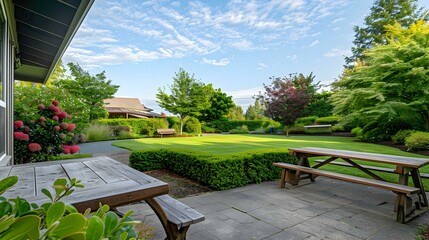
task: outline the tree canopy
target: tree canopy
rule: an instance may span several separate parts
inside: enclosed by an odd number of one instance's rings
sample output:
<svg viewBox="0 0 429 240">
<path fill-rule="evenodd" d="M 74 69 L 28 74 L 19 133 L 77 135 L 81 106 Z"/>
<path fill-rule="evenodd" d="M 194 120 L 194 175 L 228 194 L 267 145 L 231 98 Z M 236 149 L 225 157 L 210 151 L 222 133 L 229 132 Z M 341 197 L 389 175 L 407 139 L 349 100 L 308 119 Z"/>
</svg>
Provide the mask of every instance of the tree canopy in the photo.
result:
<svg viewBox="0 0 429 240">
<path fill-rule="evenodd" d="M 214 89 L 211 84 L 209 84 L 205 87 L 207 87 L 207 93 L 210 97 L 209 102 L 209 106 L 201 111 L 201 115 L 197 117 L 200 121 L 210 122 L 221 119 L 222 118 L 226 115 L 227 115 L 230 109 L 236 106 L 235 105 L 235 104 L 233 100 L 232 101 L 232 96 L 228 96 L 227 94 L 222 92 L 221 89 Z"/>
<path fill-rule="evenodd" d="M 313 79 L 312 74 L 306 77 L 301 74 L 290 74 L 289 77 L 272 77 L 272 84 L 264 86 L 265 90 L 264 95 L 258 97 L 263 100 L 265 108 L 265 115 L 273 119 L 282 123 L 286 126 L 286 135 L 288 135 L 288 129 L 295 121 L 295 120 L 303 115 L 304 111 L 310 100 L 310 93 L 315 91 L 311 83 Z"/>
<path fill-rule="evenodd" d="M 82 69 L 78 64 L 72 63 L 67 63 L 72 75 L 65 79 L 53 81 L 52 84 L 57 87 L 68 90 L 72 94 L 77 97 L 83 102 L 87 104 L 90 108 L 90 113 L 89 115 L 91 120 L 106 116 L 107 113 L 104 108 L 104 100 L 109 98 L 113 98 L 119 87 L 118 85 L 113 85 L 111 80 L 106 80 L 105 72 L 104 71 L 95 75 L 92 75 L 88 72 Z"/>
<path fill-rule="evenodd" d="M 352 53 L 353 55 L 345 58 L 346 64 L 351 67 L 358 59 L 363 60 L 365 59 L 364 51 L 373 47 L 376 45 L 384 44 L 388 43 L 384 36 L 386 32 L 385 26 L 399 23 L 402 27 L 407 28 L 416 21 L 420 19 L 429 20 L 429 12 L 424 10 L 422 8 L 418 8 L 417 4 L 418 0 L 376 0 L 371 8 L 371 11 L 369 15 L 365 17 L 364 23 L 364 27 L 354 26 L 355 38 L 353 42 Z"/>
<path fill-rule="evenodd" d="M 345 115 L 350 119 L 362 119 L 360 124 L 366 123 L 372 127 L 367 127 L 368 131 L 377 128 L 377 123 L 383 118 L 383 124 L 394 125 L 400 120 L 403 125 L 392 127 L 392 131 L 401 128 L 411 128 L 410 124 L 418 129 L 419 119 L 423 119 L 425 128 L 429 129 L 429 95 L 427 91 L 429 87 L 429 23 L 419 20 L 408 28 L 404 28 L 398 23 L 386 26 L 386 45 L 377 45 L 364 53 L 366 58 L 365 63 L 355 68 L 348 76 L 336 83 L 341 90 L 334 93 L 332 98 L 335 113 Z M 371 121 L 376 123 L 371 125 Z"/>
<path fill-rule="evenodd" d="M 177 114 L 180 120 L 180 134 L 182 134 L 183 128 L 183 120 L 188 116 L 192 116 L 196 117 L 201 116 L 202 111 L 209 108 L 210 102 L 209 88 L 198 80 L 196 80 L 193 74 L 191 75 L 183 69 L 181 67 L 173 79 L 173 84 L 169 87 L 170 93 L 167 93 L 165 88 L 163 89 L 159 88 L 156 95 L 159 106 L 174 114 Z"/>
</svg>

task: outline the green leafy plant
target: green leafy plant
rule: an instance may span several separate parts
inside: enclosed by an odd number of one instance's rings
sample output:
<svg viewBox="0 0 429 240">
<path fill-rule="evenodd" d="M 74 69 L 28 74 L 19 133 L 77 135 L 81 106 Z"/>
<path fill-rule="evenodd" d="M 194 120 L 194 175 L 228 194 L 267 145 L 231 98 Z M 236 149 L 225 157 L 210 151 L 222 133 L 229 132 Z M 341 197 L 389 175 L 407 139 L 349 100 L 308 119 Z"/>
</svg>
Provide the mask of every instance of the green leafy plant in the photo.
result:
<svg viewBox="0 0 429 240">
<path fill-rule="evenodd" d="M 54 99 L 49 107 L 45 107 L 43 104 L 39 104 L 38 108 L 39 110 L 35 120 L 16 120 L 14 123 L 14 147 L 15 163 L 26 163 L 31 162 L 46 161 L 50 160 L 51 156 L 57 156 L 62 153 L 67 154 L 73 154 L 80 151 L 79 147 L 76 145 L 77 141 L 73 132 L 77 126 L 69 121 L 72 117 L 59 107 L 59 102 Z"/>
<path fill-rule="evenodd" d="M 64 197 L 68 196 L 73 193 L 75 188 L 84 188 L 80 180 L 72 179 L 69 181 L 65 179 L 58 179 L 53 183 L 54 192 L 42 188 L 42 193 L 48 197 L 50 201 L 39 206 L 34 203 L 30 203 L 25 199 L 18 197 L 9 200 L 0 196 L 0 239 L 38 239 L 42 240 L 65 239 L 74 239 L 79 240 L 92 239 L 96 240 L 101 239 L 135 239 L 139 237 L 133 227 L 140 222 L 133 220 L 129 217 L 133 211 L 128 212 L 120 219 L 116 213 L 109 211 L 109 205 L 103 205 L 94 213 L 90 214 L 91 210 L 87 209 L 83 214 L 79 213 L 73 206 L 60 201 Z M 10 176 L 0 181 L 0 195 L 2 194 L 18 182 L 18 177 L 14 176 Z"/>
<path fill-rule="evenodd" d="M 422 132 L 416 131 L 418 132 L 411 133 L 411 135 L 405 139 L 405 146 L 408 147 L 409 150 L 425 150 L 429 149 L 429 132 Z"/>
<path fill-rule="evenodd" d="M 358 137 L 362 136 L 362 128 L 358 127 L 356 127 L 351 130 L 351 134 L 355 136 L 356 137 Z"/>
<path fill-rule="evenodd" d="M 393 143 L 398 144 L 405 144 L 405 139 L 410 136 L 413 132 L 417 132 L 413 130 L 401 130 L 397 132 L 392 138 Z"/>
</svg>

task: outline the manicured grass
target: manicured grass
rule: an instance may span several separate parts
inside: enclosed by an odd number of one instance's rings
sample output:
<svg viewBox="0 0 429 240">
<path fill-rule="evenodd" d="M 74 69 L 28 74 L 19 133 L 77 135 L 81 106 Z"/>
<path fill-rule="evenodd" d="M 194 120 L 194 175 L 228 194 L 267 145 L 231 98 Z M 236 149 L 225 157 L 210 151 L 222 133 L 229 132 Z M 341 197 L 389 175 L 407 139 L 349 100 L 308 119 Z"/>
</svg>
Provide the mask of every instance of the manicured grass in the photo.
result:
<svg viewBox="0 0 429 240">
<path fill-rule="evenodd" d="M 275 135 L 250 135 L 210 135 L 201 137 L 179 138 L 146 138 L 142 139 L 118 141 L 113 143 L 114 146 L 125 148 L 134 151 L 160 148 L 177 149 L 185 149 L 201 151 L 216 154 L 224 154 L 263 149 L 278 149 L 308 147 L 316 147 L 366 152 L 395 155 L 403 156 L 420 157 L 424 158 L 424 156 L 414 154 L 402 151 L 398 149 L 381 145 L 368 143 L 356 142 L 354 138 L 344 137 L 316 136 L 292 136 L 288 137 Z M 320 168 L 332 171 L 366 177 L 369 177 L 357 169 L 330 165 Z M 388 181 L 397 182 L 399 177 L 395 174 L 375 172 L 380 176 L 387 179 Z M 393 168 L 394 166 L 386 164 L 380 164 L 364 162 L 363 165 L 370 165 Z M 419 170 L 422 172 L 429 173 L 429 165 Z M 424 181 L 425 189 L 429 190 L 429 179 Z M 315 159 L 310 159 L 312 166 Z M 316 159 L 323 159 L 319 157 Z"/>
</svg>

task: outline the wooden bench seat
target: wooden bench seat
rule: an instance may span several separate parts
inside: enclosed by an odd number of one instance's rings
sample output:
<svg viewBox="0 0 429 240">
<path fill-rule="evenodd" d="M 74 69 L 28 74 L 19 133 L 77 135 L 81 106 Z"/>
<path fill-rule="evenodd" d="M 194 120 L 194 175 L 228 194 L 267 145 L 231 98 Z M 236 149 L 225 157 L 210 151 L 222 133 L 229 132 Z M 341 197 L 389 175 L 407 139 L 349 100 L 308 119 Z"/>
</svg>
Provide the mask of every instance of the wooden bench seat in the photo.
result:
<svg viewBox="0 0 429 240">
<path fill-rule="evenodd" d="M 164 135 L 174 135 L 176 134 L 176 130 L 174 129 L 157 129 L 157 134 L 161 135 L 161 137 Z"/>
<path fill-rule="evenodd" d="M 168 195 L 160 195 L 162 196 L 155 197 L 154 200 L 162 208 L 166 215 L 168 221 L 162 223 L 166 233 L 168 234 L 166 239 L 173 240 L 182 240 L 186 239 L 186 235 L 187 231 L 191 225 L 205 220 L 205 216 L 188 206 L 175 199 Z M 149 202 L 147 203 L 153 208 L 155 207 Z M 154 212 L 159 212 L 158 210 Z"/>
<path fill-rule="evenodd" d="M 327 177 L 339 180 L 361 184 L 393 191 L 397 196 L 395 207 L 397 214 L 396 218 L 398 222 L 402 223 L 406 222 L 408 216 L 414 209 L 412 205 L 412 199 L 406 196 L 411 195 L 421 192 L 419 188 L 412 187 L 404 185 L 373 179 L 364 178 L 356 176 L 348 175 L 327 171 L 292 164 L 284 163 L 274 163 L 274 166 L 281 167 L 282 169 L 282 176 L 280 182 L 280 187 L 283 188 L 285 187 L 286 172 L 289 170 L 293 170 L 309 174 L 312 176 L 314 175 Z"/>
<path fill-rule="evenodd" d="M 395 169 L 390 168 L 386 168 L 374 166 L 364 165 L 360 165 L 363 167 L 369 170 L 379 171 L 382 172 L 391 173 L 395 173 Z M 345 162 L 340 162 L 332 161 L 334 162 L 329 162 L 329 164 L 340 166 L 349 167 L 354 167 L 350 164 Z M 429 178 L 429 174 L 421 173 L 420 174 L 421 178 Z M 314 161 L 319 163 L 324 162 L 324 160 L 316 160 Z"/>
</svg>

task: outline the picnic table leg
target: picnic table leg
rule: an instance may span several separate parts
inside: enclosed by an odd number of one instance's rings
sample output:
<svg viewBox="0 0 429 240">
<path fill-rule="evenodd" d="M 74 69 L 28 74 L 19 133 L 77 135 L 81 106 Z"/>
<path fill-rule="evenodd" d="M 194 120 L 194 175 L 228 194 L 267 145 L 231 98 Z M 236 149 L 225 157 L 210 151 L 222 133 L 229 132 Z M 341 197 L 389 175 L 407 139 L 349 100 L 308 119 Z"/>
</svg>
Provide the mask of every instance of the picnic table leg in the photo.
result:
<svg viewBox="0 0 429 240">
<path fill-rule="evenodd" d="M 151 198 L 145 200 L 146 202 L 153 210 L 158 217 L 162 224 L 164 229 L 167 236 L 166 240 L 170 240 L 185 239 L 186 233 L 187 228 L 184 233 L 179 233 L 176 228 L 174 228 L 169 224 L 167 216 L 163 209 L 155 199 Z"/>
<path fill-rule="evenodd" d="M 413 181 L 415 187 L 421 189 L 421 193 L 420 191 L 419 196 L 420 194 L 423 201 L 423 204 L 421 204 L 425 207 L 428 207 L 428 202 L 427 198 L 423 185 L 418 169 L 412 169 L 411 172 L 411 174 Z"/>
<path fill-rule="evenodd" d="M 399 194 L 398 193 L 396 203 L 397 201 L 396 208 L 396 218 L 397 222 L 401 223 L 405 223 L 406 217 L 406 203 L 407 205 L 406 197 L 407 199 L 406 194 Z"/>
</svg>

